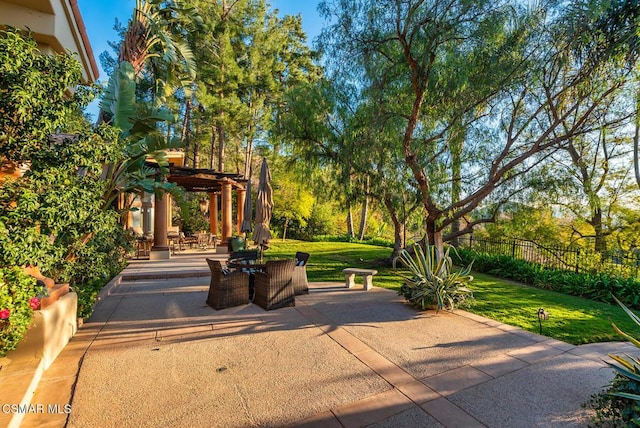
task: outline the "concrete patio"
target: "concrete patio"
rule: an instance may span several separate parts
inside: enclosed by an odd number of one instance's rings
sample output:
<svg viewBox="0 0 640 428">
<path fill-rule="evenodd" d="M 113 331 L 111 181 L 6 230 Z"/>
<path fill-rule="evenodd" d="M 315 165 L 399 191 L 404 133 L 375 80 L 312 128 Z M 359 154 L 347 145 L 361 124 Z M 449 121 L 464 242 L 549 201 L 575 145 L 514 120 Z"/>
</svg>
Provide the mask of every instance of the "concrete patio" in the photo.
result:
<svg viewBox="0 0 640 428">
<path fill-rule="evenodd" d="M 590 414 L 580 406 L 612 380 L 613 372 L 602 362 L 608 352 L 637 351 L 632 345 L 617 343 L 573 346 L 458 310 L 453 313 L 420 312 L 405 305 L 394 291 L 374 287 L 371 291 L 344 288 L 342 283 L 314 283 L 310 294 L 296 297 L 296 307 L 267 312 L 252 304 L 216 311 L 205 304 L 210 278 L 204 257 L 227 258 L 224 254 L 182 253 L 167 261 L 134 261 L 106 288 L 95 312 L 41 379 L 30 403 L 59 406 L 60 412 L 30 412 L 22 416 L 22 427 L 122 427 L 250 427 L 254 426 L 355 427 L 559 427 L 586 426 Z M 0 422 L 12 423 L 4 414 Z"/>
</svg>

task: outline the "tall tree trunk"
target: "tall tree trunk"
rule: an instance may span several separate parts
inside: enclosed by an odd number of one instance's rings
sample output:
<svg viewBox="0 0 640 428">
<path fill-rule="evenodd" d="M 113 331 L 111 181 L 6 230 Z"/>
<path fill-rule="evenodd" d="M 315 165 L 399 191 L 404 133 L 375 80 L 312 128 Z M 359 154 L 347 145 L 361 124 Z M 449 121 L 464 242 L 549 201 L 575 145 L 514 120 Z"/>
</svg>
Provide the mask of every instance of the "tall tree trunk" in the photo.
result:
<svg viewBox="0 0 640 428">
<path fill-rule="evenodd" d="M 217 127 L 218 133 L 218 172 L 224 172 L 224 152 L 226 143 L 225 139 L 225 135 L 224 128 L 220 122 Z"/>
<path fill-rule="evenodd" d="M 214 123 L 211 128 L 210 149 L 211 147 L 210 168 L 211 170 L 215 170 L 215 162 L 216 144 L 217 127 Z"/>
<path fill-rule="evenodd" d="M 196 141 L 194 144 L 194 163 L 193 167 L 195 168 L 199 168 L 200 160 L 199 145 Z"/>
<path fill-rule="evenodd" d="M 347 222 L 347 233 L 348 237 L 352 238 L 356 235 L 354 235 L 353 218 L 351 206 L 351 203 L 348 203 L 348 210 L 346 222 Z"/>
<path fill-rule="evenodd" d="M 429 245 L 435 246 L 438 260 L 441 260 L 444 256 L 444 245 L 442 235 L 442 231 L 436 229 L 436 223 L 437 217 L 429 215 L 426 220 L 426 226 L 427 238 Z"/>
<path fill-rule="evenodd" d="M 606 253 L 607 249 L 606 237 L 603 226 L 602 221 L 602 209 L 599 207 L 594 210 L 590 223 L 594 227 L 595 241 L 595 251 L 601 253 L 601 254 Z"/>
<path fill-rule="evenodd" d="M 453 136 L 450 141 L 451 163 L 452 176 L 451 193 L 451 204 L 453 205 L 459 202 L 461 194 L 461 184 L 462 178 L 461 176 L 462 152 L 465 135 L 465 132 L 460 131 Z M 455 219 L 451 225 L 451 231 L 453 235 L 460 231 L 461 225 L 461 219 Z M 459 237 L 455 236 L 451 241 L 452 246 L 458 247 L 459 243 Z"/>
<path fill-rule="evenodd" d="M 191 104 L 191 100 L 186 100 L 185 111 L 181 135 L 181 140 L 184 146 L 185 156 L 184 166 L 188 166 L 188 156 L 190 145 L 190 137 L 191 133 L 190 130 Z"/>
<path fill-rule="evenodd" d="M 400 221 L 398 213 L 389 197 L 385 196 L 383 201 L 391 218 L 392 222 L 394 226 L 394 246 L 391 258 L 393 259 L 397 258 L 404 247 L 404 241 L 405 225 L 404 221 Z"/>
<path fill-rule="evenodd" d="M 247 145 L 245 152 L 244 176 L 245 177 L 249 177 L 250 173 L 252 156 L 253 146 L 253 139 L 251 136 L 248 140 Z"/>
<path fill-rule="evenodd" d="M 365 237 L 366 228 L 368 213 L 368 209 L 369 199 L 366 195 L 363 202 L 362 201 L 361 214 L 360 223 L 359 228 L 358 239 L 362 241 Z"/>
<path fill-rule="evenodd" d="M 369 183 L 370 185 L 370 180 L 368 175 L 365 180 L 364 199 L 362 204 L 359 231 L 358 238 L 360 241 L 364 240 L 365 236 L 367 222 L 369 202 L 369 196 L 368 196 L 370 188 Z"/>
<path fill-rule="evenodd" d="M 253 145 L 254 134 L 253 132 L 254 130 L 253 121 L 250 121 L 248 125 L 247 139 L 247 143 L 244 156 L 244 171 L 243 176 L 248 178 L 251 164 Z M 249 108 L 251 112 L 253 106 L 253 102 L 250 102 Z M 255 113 L 252 113 L 252 115 L 255 119 Z"/>
<path fill-rule="evenodd" d="M 234 144 L 235 152 L 235 157 L 234 155 L 235 163 L 235 173 L 239 175 L 240 173 L 240 162 L 241 154 L 240 156 L 241 143 L 242 142 L 238 141 Z"/>
<path fill-rule="evenodd" d="M 286 236 L 287 232 L 288 224 L 289 219 L 286 216 L 284 221 L 283 228 L 283 236 L 282 240 L 284 241 L 286 240 Z"/>
</svg>

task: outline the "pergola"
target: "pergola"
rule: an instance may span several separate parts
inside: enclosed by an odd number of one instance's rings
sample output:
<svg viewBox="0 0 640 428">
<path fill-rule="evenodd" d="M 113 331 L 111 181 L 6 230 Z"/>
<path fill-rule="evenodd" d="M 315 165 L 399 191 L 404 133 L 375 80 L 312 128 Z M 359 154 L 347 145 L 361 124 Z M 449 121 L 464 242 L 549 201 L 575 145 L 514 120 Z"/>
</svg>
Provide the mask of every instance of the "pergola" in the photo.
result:
<svg viewBox="0 0 640 428">
<path fill-rule="evenodd" d="M 203 192 L 209 194 L 210 232 L 220 238 L 223 245 L 228 243 L 233 234 L 233 191 L 236 191 L 236 233 L 240 233 L 240 229 L 244 216 L 243 209 L 246 193 L 246 184 L 248 179 L 238 174 L 223 173 L 208 169 L 182 167 L 171 165 L 168 181 L 176 184 L 189 192 Z M 150 255 L 150 259 L 161 259 L 168 258 L 169 252 L 168 237 L 168 197 L 160 198 L 156 197 L 154 203 L 154 242 Z M 218 234 L 219 227 L 218 220 L 219 213 L 221 213 L 220 220 L 220 234 Z"/>
</svg>

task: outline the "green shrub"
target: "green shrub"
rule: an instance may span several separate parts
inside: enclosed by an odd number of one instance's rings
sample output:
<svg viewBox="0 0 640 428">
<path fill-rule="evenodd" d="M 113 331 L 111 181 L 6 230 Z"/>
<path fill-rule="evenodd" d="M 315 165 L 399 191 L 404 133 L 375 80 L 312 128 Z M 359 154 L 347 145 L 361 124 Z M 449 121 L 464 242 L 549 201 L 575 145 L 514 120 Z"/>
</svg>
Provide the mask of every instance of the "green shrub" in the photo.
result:
<svg viewBox="0 0 640 428">
<path fill-rule="evenodd" d="M 468 305 L 473 299 L 473 292 L 466 286 L 474 279 L 470 274 L 471 264 L 460 271 L 452 271 L 453 266 L 448 247 L 443 257 L 437 261 L 435 247 L 427 246 L 426 254 L 418 244 L 413 246 L 415 256 L 403 249 L 398 259 L 411 271 L 412 277 L 405 277 L 405 281 L 398 293 L 406 298 L 409 303 L 421 309 L 435 306 L 436 310 L 447 309 L 452 310 L 457 307 Z"/>
<path fill-rule="evenodd" d="M 337 229 L 335 219 L 334 209 L 329 203 L 316 203 L 313 205 L 309 219 L 307 221 L 307 225 L 302 236 L 305 240 L 312 240 L 317 236 L 330 235 L 335 234 Z"/>
<path fill-rule="evenodd" d="M 0 357 L 4 357 L 8 351 L 15 349 L 25 333 L 32 320 L 33 310 L 39 308 L 39 299 L 44 296 L 46 292 L 44 287 L 37 284 L 36 280 L 24 273 L 17 267 L 0 268 Z"/>
<path fill-rule="evenodd" d="M 462 265 L 467 264 L 473 259 L 475 271 L 517 281 L 540 288 L 577 296 L 611 304 L 615 303 L 613 296 L 617 296 L 622 302 L 631 307 L 640 309 L 640 280 L 633 278 L 623 278 L 604 272 L 591 272 L 577 273 L 569 271 L 556 269 L 547 269 L 538 264 L 528 262 L 503 255 L 495 255 L 458 248 L 455 257 L 455 262 Z"/>
</svg>

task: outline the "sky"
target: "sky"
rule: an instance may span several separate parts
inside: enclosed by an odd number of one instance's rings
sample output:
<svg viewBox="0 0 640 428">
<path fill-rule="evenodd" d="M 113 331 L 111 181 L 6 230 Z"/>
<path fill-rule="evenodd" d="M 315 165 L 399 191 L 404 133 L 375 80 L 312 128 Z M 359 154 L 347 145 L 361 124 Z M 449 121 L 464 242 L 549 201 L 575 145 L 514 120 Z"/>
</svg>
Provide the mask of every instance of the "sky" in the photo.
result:
<svg viewBox="0 0 640 428">
<path fill-rule="evenodd" d="M 79 7 L 87 30 L 97 64 L 100 70 L 99 81 L 106 81 L 108 77 L 103 70 L 99 62 L 99 55 L 106 50 L 112 53 L 107 41 L 118 41 L 118 37 L 113 29 L 116 17 L 124 26 L 131 16 L 136 0 L 113 0 L 107 1 L 85 0 L 78 0 Z M 303 28 L 307 35 L 307 39 L 310 46 L 314 38 L 321 32 L 322 20 L 317 11 L 318 0 L 270 0 L 273 9 L 278 9 L 281 16 L 288 15 L 301 15 Z"/>
</svg>

